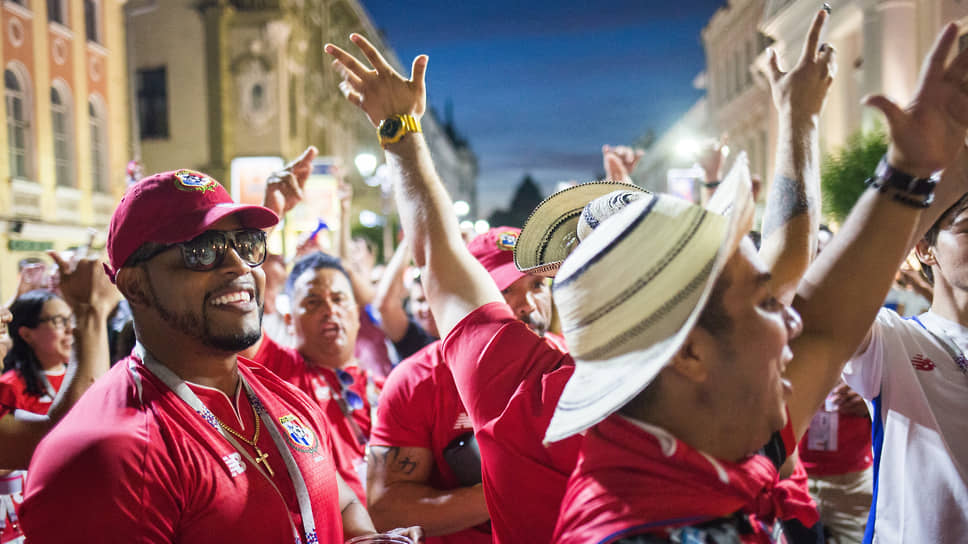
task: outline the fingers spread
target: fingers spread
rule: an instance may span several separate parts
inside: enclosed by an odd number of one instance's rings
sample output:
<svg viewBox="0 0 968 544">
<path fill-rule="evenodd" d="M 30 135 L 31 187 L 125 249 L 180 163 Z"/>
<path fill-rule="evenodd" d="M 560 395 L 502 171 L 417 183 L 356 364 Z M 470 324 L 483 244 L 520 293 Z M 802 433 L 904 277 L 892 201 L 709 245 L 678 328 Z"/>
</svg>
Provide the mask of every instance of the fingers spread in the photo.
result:
<svg viewBox="0 0 968 544">
<path fill-rule="evenodd" d="M 425 85 L 425 77 L 427 66 L 430 58 L 426 55 L 418 55 L 414 60 L 412 64 L 412 72 L 411 81 L 418 86 L 418 89 L 422 92 Z"/>
<path fill-rule="evenodd" d="M 47 252 L 49 257 L 53 260 L 62 274 L 68 273 L 69 269 L 68 262 L 64 260 L 62 256 L 56 251 L 51 250 Z"/>
<path fill-rule="evenodd" d="M 889 125 L 893 128 L 900 122 L 903 116 L 903 111 L 891 100 L 883 95 L 872 95 L 864 98 L 861 102 L 868 106 L 873 107 L 881 111 L 885 116 Z"/>
<path fill-rule="evenodd" d="M 353 56 L 342 49 L 332 44 L 325 44 L 324 51 L 332 56 L 341 65 L 343 69 L 354 75 L 358 78 L 363 78 L 370 70 L 361 63 Z"/>
<path fill-rule="evenodd" d="M 361 35 L 355 33 L 350 35 L 350 39 L 355 43 L 377 72 L 380 73 L 394 72 L 393 68 L 389 65 L 380 52 L 365 38 Z"/>
<path fill-rule="evenodd" d="M 925 68 L 925 77 L 929 78 L 933 76 L 937 76 L 943 73 L 946 59 L 957 36 L 958 29 L 956 23 L 949 23 L 938 37 L 930 53 L 927 58 Z"/>
</svg>

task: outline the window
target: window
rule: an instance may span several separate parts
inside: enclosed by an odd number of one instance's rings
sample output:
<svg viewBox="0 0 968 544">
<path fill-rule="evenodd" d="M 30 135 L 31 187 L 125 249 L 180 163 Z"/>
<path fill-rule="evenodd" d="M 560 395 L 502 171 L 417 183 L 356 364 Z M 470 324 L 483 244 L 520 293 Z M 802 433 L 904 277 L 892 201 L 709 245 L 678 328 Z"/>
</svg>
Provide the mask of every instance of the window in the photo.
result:
<svg viewBox="0 0 968 544">
<path fill-rule="evenodd" d="M 5 80 L 5 97 L 7 120 L 9 167 L 9 176 L 29 179 L 30 175 L 29 167 L 30 163 L 31 139 L 30 112 L 27 87 L 24 79 L 20 77 L 11 69 L 6 69 L 4 74 Z"/>
<path fill-rule="evenodd" d="M 93 0 L 84 0 L 84 9 L 85 23 L 86 39 L 91 42 L 100 43 L 99 24 L 99 15 L 98 11 L 99 6 L 97 1 Z"/>
<path fill-rule="evenodd" d="M 67 12 L 65 4 L 65 0 L 47 0 L 47 9 L 48 21 L 66 25 L 67 20 L 66 18 Z"/>
<path fill-rule="evenodd" d="M 71 106 L 68 92 L 51 87 L 51 110 L 55 168 L 55 181 L 58 186 L 70 187 L 74 186 L 73 165 L 71 149 L 72 136 L 71 125 Z"/>
<path fill-rule="evenodd" d="M 90 133 L 92 189 L 98 192 L 109 192 L 109 184 L 107 168 L 107 146 L 106 121 L 103 109 L 93 96 L 89 101 L 89 115 Z"/>
<path fill-rule="evenodd" d="M 137 101 L 140 129 L 140 137 L 145 138 L 169 138 L 169 132 L 167 100 L 166 67 L 137 70 Z"/>
</svg>

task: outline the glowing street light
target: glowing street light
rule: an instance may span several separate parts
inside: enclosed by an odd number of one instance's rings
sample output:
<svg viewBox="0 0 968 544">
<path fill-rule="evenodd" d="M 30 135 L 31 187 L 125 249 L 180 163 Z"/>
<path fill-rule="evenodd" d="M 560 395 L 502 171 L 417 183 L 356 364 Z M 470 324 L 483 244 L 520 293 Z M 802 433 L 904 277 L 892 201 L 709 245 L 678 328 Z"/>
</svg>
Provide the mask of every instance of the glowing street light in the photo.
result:
<svg viewBox="0 0 968 544">
<path fill-rule="evenodd" d="M 488 221 L 482 219 L 478 220 L 474 223 L 474 229 L 478 234 L 482 234 L 488 231 L 490 228 Z"/>
<path fill-rule="evenodd" d="M 458 217 L 463 217 L 467 215 L 470 211 L 470 206 L 465 200 L 459 200 L 453 203 L 453 207 L 455 212 Z"/>
<path fill-rule="evenodd" d="M 700 149 L 699 143 L 695 140 L 686 138 L 679 141 L 676 147 L 676 153 L 683 158 L 692 158 L 696 156 Z"/>
</svg>

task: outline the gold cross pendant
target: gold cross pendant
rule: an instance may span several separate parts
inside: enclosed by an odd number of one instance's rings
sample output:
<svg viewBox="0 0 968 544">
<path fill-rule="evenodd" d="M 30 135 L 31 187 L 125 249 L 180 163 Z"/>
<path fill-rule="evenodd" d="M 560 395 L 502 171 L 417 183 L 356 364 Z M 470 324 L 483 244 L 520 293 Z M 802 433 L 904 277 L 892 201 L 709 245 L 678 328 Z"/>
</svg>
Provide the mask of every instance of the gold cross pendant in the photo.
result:
<svg viewBox="0 0 968 544">
<path fill-rule="evenodd" d="M 268 472 L 270 477 L 274 476 L 274 472 L 270 466 L 267 461 L 268 454 L 262 452 L 256 445 L 255 447 L 256 456 L 254 459 L 257 464 L 262 463 Z"/>
</svg>

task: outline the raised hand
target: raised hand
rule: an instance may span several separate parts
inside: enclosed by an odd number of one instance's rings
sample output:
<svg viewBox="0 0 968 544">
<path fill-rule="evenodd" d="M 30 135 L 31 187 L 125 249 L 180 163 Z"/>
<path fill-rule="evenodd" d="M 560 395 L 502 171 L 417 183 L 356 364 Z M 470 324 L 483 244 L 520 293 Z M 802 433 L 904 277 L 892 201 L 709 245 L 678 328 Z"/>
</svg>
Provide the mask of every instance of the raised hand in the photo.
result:
<svg viewBox="0 0 968 544">
<path fill-rule="evenodd" d="M 819 38 L 827 17 L 827 11 L 820 10 L 816 15 L 809 31 L 799 60 L 792 70 L 786 73 L 781 70 L 775 49 L 770 51 L 768 78 L 774 103 L 781 115 L 788 114 L 798 119 L 808 119 L 819 115 L 836 71 L 835 53 L 833 47 L 825 43 L 818 46 Z"/>
<path fill-rule="evenodd" d="M 924 62 L 917 91 L 911 102 L 903 109 L 883 95 L 868 96 L 864 100 L 865 104 L 876 108 L 884 114 L 889 128 L 891 143 L 888 150 L 888 162 L 894 167 L 908 174 L 920 177 L 926 177 L 952 163 L 958 155 L 964 142 L 968 123 L 968 91 L 964 82 L 968 69 L 968 50 L 962 51 L 950 63 L 945 61 L 958 37 L 958 26 L 951 22 L 941 32 Z"/>
<path fill-rule="evenodd" d="M 120 299 L 120 293 L 102 269 L 102 263 L 98 259 L 86 257 L 75 261 L 66 259 L 56 252 L 49 250 L 48 255 L 53 259 L 58 269 L 59 281 L 59 290 L 64 299 L 76 312 L 81 308 L 93 308 L 98 310 L 104 315 L 110 312 Z"/>
<path fill-rule="evenodd" d="M 603 145 L 602 150 L 604 166 L 607 180 L 618 181 L 632 182 L 630 174 L 635 168 L 641 158 L 645 154 L 643 150 L 625 146 L 615 146 Z"/>
<path fill-rule="evenodd" d="M 297 205 L 303 199 L 303 188 L 312 170 L 312 162 L 318 152 L 314 146 L 309 146 L 300 156 L 291 162 L 282 170 L 273 173 L 267 180 L 266 190 L 264 197 L 263 205 L 276 213 L 280 217 Z"/>
<path fill-rule="evenodd" d="M 728 135 L 723 134 L 718 141 L 710 143 L 703 148 L 697 158 L 697 162 L 704 172 L 706 182 L 716 182 L 721 180 L 721 170 L 725 156 L 724 149 L 728 140 Z"/>
<path fill-rule="evenodd" d="M 427 55 L 420 55 L 415 58 L 412 65 L 412 73 L 409 79 L 396 72 L 372 44 L 362 36 L 354 33 L 350 37 L 370 63 L 370 68 L 342 49 L 332 44 L 325 44 L 324 51 L 334 57 L 333 66 L 344 76 L 339 88 L 348 100 L 362 109 L 374 126 L 378 126 L 383 120 L 395 115 L 409 114 L 419 118 L 425 112 L 426 104 L 425 75 L 428 59 Z"/>
</svg>

